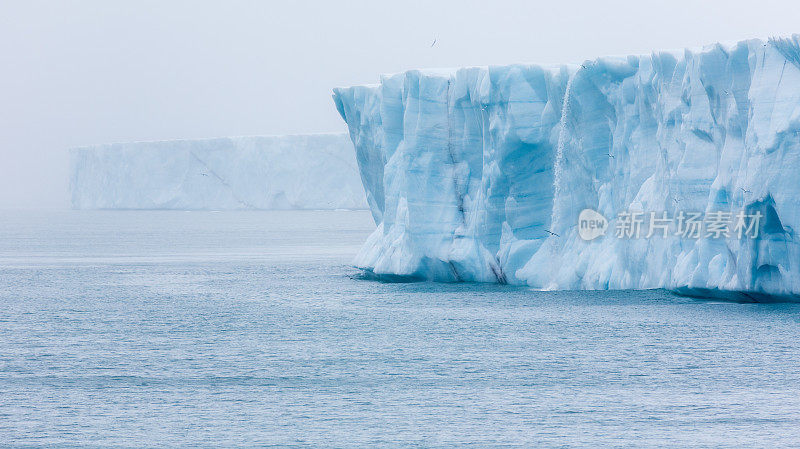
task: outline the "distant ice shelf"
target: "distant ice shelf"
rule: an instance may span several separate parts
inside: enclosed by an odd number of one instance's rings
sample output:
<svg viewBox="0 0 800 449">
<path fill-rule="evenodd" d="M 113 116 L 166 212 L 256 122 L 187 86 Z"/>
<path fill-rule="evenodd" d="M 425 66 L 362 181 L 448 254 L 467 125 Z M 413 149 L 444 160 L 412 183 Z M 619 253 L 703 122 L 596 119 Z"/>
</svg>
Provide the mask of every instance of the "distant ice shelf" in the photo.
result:
<svg viewBox="0 0 800 449">
<path fill-rule="evenodd" d="M 262 209 L 367 209 L 352 144 L 346 134 L 310 134 L 303 135 L 238 137 L 111 144 L 71 149 L 71 183 L 72 207 L 78 209 L 174 209 L 197 210 Z"/>
<path fill-rule="evenodd" d="M 357 256 L 356 265 L 388 279 L 405 278 L 526 284 L 539 289 L 630 289 L 667 288 L 681 293 L 759 298 L 800 295 L 800 251 L 797 233 L 800 228 L 800 36 L 762 40 L 748 40 L 732 45 L 715 44 L 698 50 L 664 51 L 641 56 L 603 57 L 572 66 L 512 65 L 429 71 L 415 70 L 382 77 L 378 85 L 334 89 L 335 105 L 349 127 L 370 208 L 378 227 Z M 687 237 L 672 227 L 661 237 L 624 238 L 616 235 L 626 211 L 662 212 L 673 218 L 691 210 L 709 217 L 717 213 L 762 217 L 755 237 Z M 579 214 L 587 208 L 608 219 L 608 233 L 588 242 L 579 236 Z"/>
</svg>

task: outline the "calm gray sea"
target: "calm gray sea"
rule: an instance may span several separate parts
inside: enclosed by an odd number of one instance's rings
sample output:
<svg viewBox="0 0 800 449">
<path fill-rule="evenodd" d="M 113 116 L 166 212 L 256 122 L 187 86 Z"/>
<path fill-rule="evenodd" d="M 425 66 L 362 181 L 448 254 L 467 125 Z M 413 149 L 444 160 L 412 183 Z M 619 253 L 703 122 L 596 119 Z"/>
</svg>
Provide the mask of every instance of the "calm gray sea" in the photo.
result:
<svg viewBox="0 0 800 449">
<path fill-rule="evenodd" d="M 0 229 L 0 444 L 12 446 L 288 446 L 309 447 L 420 446 L 658 446 L 769 447 L 800 444 L 800 305 L 791 304 L 738 304 L 681 298 L 662 291 L 627 292 L 542 292 L 497 285 L 411 283 L 389 284 L 362 279 L 348 263 L 373 227 L 368 212 L 197 212 L 74 211 L 68 212 L 1 212 Z"/>
</svg>

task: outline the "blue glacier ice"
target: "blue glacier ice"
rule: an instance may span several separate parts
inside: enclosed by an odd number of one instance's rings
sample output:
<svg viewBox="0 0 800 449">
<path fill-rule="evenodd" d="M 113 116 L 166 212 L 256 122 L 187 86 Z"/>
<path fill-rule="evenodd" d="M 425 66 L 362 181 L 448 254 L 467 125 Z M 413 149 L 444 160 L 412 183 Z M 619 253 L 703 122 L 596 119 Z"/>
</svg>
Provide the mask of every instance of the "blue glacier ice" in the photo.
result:
<svg viewBox="0 0 800 449">
<path fill-rule="evenodd" d="M 796 231 L 800 225 L 800 35 L 763 41 L 755 39 L 729 45 L 717 44 L 696 50 L 661 51 L 639 56 L 597 58 L 578 65 L 512 65 L 439 70 L 414 70 L 381 77 L 379 84 L 334 89 L 334 103 L 349 127 L 371 213 L 378 226 L 356 257 L 356 265 L 383 277 L 526 284 L 538 289 L 632 289 L 665 288 L 689 294 L 759 297 L 800 295 L 800 253 Z M 662 211 L 673 217 L 684 211 L 739 213 L 762 217 L 755 238 L 686 238 L 670 234 L 665 238 L 616 238 L 613 234 L 621 211 Z M 608 218 L 610 231 L 601 238 L 585 242 L 578 234 L 578 215 L 589 208 Z"/>
<path fill-rule="evenodd" d="M 302 135 L 236 137 L 209 139 L 123 143 L 71 149 L 71 183 L 72 207 L 78 209 L 205 209 L 216 210 L 239 209 L 363 209 L 367 207 L 351 143 L 346 134 L 310 134 Z"/>
</svg>

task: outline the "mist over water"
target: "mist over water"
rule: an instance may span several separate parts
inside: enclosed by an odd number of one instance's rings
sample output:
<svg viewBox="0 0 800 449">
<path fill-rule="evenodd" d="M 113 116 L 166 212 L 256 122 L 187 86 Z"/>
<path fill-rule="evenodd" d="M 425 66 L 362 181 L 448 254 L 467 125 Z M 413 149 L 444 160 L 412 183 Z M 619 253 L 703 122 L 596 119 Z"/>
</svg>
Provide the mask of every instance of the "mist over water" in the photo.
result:
<svg viewBox="0 0 800 449">
<path fill-rule="evenodd" d="M 519 0 L 480 1 L 384 1 L 380 0 L 267 2 L 247 0 L 139 1 L 82 0 L 65 2 L 38 0 L 5 0 L 0 5 L 0 163 L 0 208 L 68 208 L 68 147 L 117 142 L 252 135 L 346 131 L 329 98 L 333 87 L 377 82 L 379 75 L 415 68 L 453 67 L 524 62 L 549 63 L 576 63 L 602 55 L 648 53 L 652 51 L 797 32 L 800 3 L 791 0 L 759 1 L 734 0 L 647 2 L 580 0 L 542 3 Z"/>
</svg>

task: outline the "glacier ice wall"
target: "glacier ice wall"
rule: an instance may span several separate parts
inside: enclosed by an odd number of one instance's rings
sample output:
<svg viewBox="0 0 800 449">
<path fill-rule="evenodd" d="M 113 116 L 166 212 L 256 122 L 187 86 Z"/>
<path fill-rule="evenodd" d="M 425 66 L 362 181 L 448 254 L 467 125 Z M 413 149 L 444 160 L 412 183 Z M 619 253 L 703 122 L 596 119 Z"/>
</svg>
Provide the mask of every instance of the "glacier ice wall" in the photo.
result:
<svg viewBox="0 0 800 449">
<path fill-rule="evenodd" d="M 640 56 L 598 58 L 576 66 L 509 65 L 438 71 L 415 70 L 382 77 L 378 85 L 334 89 L 334 103 L 349 127 L 370 208 L 378 226 L 357 257 L 356 264 L 386 278 L 405 277 L 446 281 L 508 282 L 546 289 L 623 289 L 668 288 L 692 294 L 800 295 L 800 253 L 795 229 L 800 225 L 800 36 L 767 41 L 749 40 L 728 46 L 719 44 L 696 50 L 661 52 Z M 682 211 L 745 211 L 764 215 L 758 238 L 687 239 L 682 237 L 623 239 L 608 235 L 588 243 L 577 236 L 578 214 L 587 207 L 609 218 L 612 231 L 620 211 L 663 211 L 673 216 Z"/>
<path fill-rule="evenodd" d="M 352 144 L 346 134 L 311 134 L 303 135 L 241 137 L 193 140 L 157 141 L 102 145 L 71 150 L 71 192 L 73 209 L 200 209 L 216 210 L 237 209 L 365 209 L 367 205 L 359 176 Z"/>
</svg>

